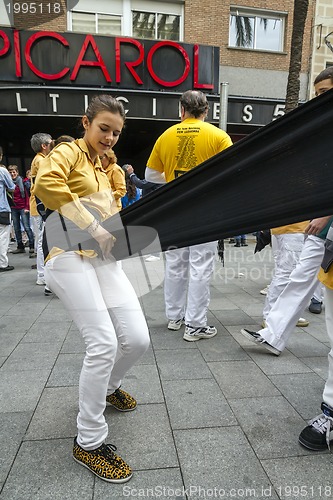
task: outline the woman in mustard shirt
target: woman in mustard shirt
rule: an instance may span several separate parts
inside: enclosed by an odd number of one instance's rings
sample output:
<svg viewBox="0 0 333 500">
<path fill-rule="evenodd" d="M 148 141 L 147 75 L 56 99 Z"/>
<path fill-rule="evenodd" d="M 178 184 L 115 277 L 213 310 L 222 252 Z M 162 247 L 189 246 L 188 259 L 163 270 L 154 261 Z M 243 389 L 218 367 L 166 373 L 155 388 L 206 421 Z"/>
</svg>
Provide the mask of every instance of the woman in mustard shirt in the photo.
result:
<svg viewBox="0 0 333 500">
<path fill-rule="evenodd" d="M 125 482 L 132 477 L 131 468 L 122 458 L 114 453 L 116 447 L 104 443 L 109 430 L 103 414 L 107 403 L 122 411 L 135 410 L 136 400 L 119 387 L 126 373 L 146 350 L 149 344 L 148 328 L 133 287 L 111 253 L 115 238 L 101 224 L 117 210 L 108 179 L 99 160 L 117 143 L 124 124 L 125 116 L 122 104 L 107 94 L 93 97 L 82 119 L 84 137 L 71 143 L 62 143 L 55 147 L 48 156 L 41 161 L 35 185 L 35 193 L 42 201 L 49 212 L 54 211 L 46 221 L 45 228 L 48 251 L 45 268 L 46 281 L 70 313 L 85 341 L 86 351 L 79 383 L 79 411 L 77 419 L 78 434 L 74 441 L 73 456 L 76 461 L 88 468 L 101 479 L 111 482 Z M 65 245 L 71 238 L 70 230 L 63 232 L 49 222 L 61 216 L 62 227 L 71 225 L 86 235 L 86 244 Z"/>
</svg>

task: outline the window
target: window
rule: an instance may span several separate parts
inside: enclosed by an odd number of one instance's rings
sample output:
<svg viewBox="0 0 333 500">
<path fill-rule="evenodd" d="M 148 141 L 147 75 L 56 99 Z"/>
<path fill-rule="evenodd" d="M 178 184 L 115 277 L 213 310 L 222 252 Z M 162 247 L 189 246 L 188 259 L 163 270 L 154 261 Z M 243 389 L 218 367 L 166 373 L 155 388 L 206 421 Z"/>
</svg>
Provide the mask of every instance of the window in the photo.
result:
<svg viewBox="0 0 333 500">
<path fill-rule="evenodd" d="M 118 36 L 121 35 L 121 16 L 104 14 L 96 13 L 86 13 L 73 11 L 71 14 L 72 27 L 72 31 L 76 32 L 89 33 L 93 34 L 96 33 L 106 35 L 114 35 Z"/>
<path fill-rule="evenodd" d="M 235 7 L 231 9 L 230 16 L 229 47 L 237 47 L 257 50 L 276 51 L 280 52 L 283 51 L 284 32 L 285 18 L 286 14 L 282 13 L 276 13 L 269 11 L 257 11 L 244 9 L 242 8 L 238 9 Z"/>
<path fill-rule="evenodd" d="M 132 28 L 133 36 L 136 38 L 157 39 L 180 40 L 180 16 L 169 14 L 163 14 L 147 12 L 132 11 Z"/>
</svg>

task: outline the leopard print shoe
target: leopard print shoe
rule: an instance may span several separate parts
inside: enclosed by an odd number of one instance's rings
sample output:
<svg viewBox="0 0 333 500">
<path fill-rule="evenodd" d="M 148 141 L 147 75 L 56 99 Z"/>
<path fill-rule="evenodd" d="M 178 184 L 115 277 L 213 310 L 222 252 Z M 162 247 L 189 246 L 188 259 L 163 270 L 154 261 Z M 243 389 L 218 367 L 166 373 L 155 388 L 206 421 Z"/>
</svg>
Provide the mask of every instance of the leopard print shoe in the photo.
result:
<svg viewBox="0 0 333 500">
<path fill-rule="evenodd" d="M 114 483 L 123 483 L 128 481 L 132 476 L 132 471 L 129 465 L 119 456 L 114 453 L 116 446 L 109 444 L 103 444 L 99 447 L 93 450 L 85 450 L 80 446 L 78 444 L 75 437 L 74 441 L 73 454 L 74 460 L 87 468 L 97 476 L 103 480 Z"/>
<path fill-rule="evenodd" d="M 125 412 L 134 410 L 136 408 L 137 404 L 136 400 L 129 394 L 119 388 L 111 394 L 106 397 L 106 402 L 116 408 L 117 410 Z"/>
</svg>

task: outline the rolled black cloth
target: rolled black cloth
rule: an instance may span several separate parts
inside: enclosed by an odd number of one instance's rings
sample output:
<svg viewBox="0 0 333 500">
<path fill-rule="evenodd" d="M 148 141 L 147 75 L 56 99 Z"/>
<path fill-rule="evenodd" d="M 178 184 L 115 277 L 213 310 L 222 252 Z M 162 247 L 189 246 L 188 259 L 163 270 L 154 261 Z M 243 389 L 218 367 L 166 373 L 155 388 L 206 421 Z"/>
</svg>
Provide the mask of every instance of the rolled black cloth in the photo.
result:
<svg viewBox="0 0 333 500">
<path fill-rule="evenodd" d="M 271 243 L 271 235 L 270 230 L 266 229 L 267 230 L 261 230 L 256 232 L 256 244 L 255 248 L 254 253 L 260 252 L 266 246 Z"/>
<path fill-rule="evenodd" d="M 189 172 L 148 195 L 120 213 L 124 226 L 140 225 L 154 228 L 158 233 L 162 250 L 166 250 L 170 247 L 179 247 L 217 240 L 235 235 L 255 232 L 258 228 L 267 229 L 316 217 L 333 214 L 333 156 L 331 146 L 333 138 L 333 89 L 308 102 L 236 143 L 231 147 L 211 158 Z"/>
<path fill-rule="evenodd" d="M 116 259 L 121 259 L 136 253 L 152 253 L 149 245 L 158 234 L 162 251 L 174 248 L 192 245 L 257 231 L 259 226 L 262 230 L 317 217 L 333 214 L 333 166 L 331 144 L 333 136 L 333 93 L 332 89 L 246 137 L 229 148 L 211 158 L 184 175 L 165 185 L 103 222 L 103 226 L 118 238 L 112 251 Z M 81 237 L 78 231 L 78 237 L 73 235 L 66 248 L 77 249 Z M 89 239 L 86 249 L 92 244 L 90 238 L 85 231 L 84 239 Z M 68 240 L 67 234 L 63 244 Z"/>
</svg>

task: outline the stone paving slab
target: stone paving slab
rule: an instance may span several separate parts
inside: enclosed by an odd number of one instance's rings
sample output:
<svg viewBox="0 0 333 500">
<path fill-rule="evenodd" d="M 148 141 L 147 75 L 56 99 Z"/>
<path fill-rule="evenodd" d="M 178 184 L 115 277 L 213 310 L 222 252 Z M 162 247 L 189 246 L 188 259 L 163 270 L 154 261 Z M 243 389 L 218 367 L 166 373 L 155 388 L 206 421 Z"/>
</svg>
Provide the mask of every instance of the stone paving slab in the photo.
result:
<svg viewBox="0 0 333 500">
<path fill-rule="evenodd" d="M 200 352 L 196 349 L 183 349 L 179 351 L 161 351 L 163 350 L 156 351 L 156 356 L 157 366 L 162 380 L 178 380 L 212 378 L 212 375 Z"/>
<path fill-rule="evenodd" d="M 93 500 L 94 475 L 75 462 L 69 452 L 73 444 L 72 439 L 53 439 L 49 440 L 26 442 L 22 443 L 1 495 L 1 500 L 43 500 L 47 499 L 58 500 Z"/>
<path fill-rule="evenodd" d="M 59 355 L 53 369 L 48 381 L 47 387 L 64 386 L 78 386 L 80 373 L 82 368 L 83 358 L 82 353 L 76 353 L 72 354 L 59 354 Z"/>
<path fill-rule="evenodd" d="M 115 444 L 120 455 L 129 462 L 133 470 L 141 470 L 171 468 L 179 466 L 176 450 L 166 408 L 164 404 L 148 404 L 144 405 L 139 405 L 135 411 L 123 413 L 118 411 L 111 407 L 107 407 L 105 413 L 105 417 L 109 427 L 109 435 L 108 442 Z"/>
<path fill-rule="evenodd" d="M 165 396 L 169 414 L 172 429 L 180 429 L 217 427 L 235 425 L 237 422 L 222 392 L 217 384 L 214 380 L 207 379 L 203 380 L 191 380 L 163 381 L 163 389 Z"/>
<path fill-rule="evenodd" d="M 295 356 L 286 348 L 279 357 L 273 355 L 264 348 L 260 348 L 255 350 L 248 350 L 248 354 L 261 370 L 267 375 L 271 375 L 295 373 L 310 373 L 312 370 L 310 366 L 306 363 L 305 358 L 299 359 Z M 327 356 L 326 359 L 326 365 L 327 363 Z"/>
<path fill-rule="evenodd" d="M 50 388 L 45 388 L 38 403 L 34 412 L 33 417 L 27 430 L 24 440 L 43 440 L 74 437 L 77 433 L 76 424 L 76 420 L 78 409 L 78 397 L 79 399 L 78 387 L 54 387 Z"/>
<path fill-rule="evenodd" d="M 279 391 L 283 395 L 305 420 L 308 420 L 320 413 L 320 404 L 322 400 L 322 394 L 324 386 L 324 380 L 315 373 L 307 373 L 305 374 L 299 374 L 277 375 L 270 376 L 271 380 Z"/>
<path fill-rule="evenodd" d="M 281 500 L 286 500 L 291 498 L 299 500 L 303 499 L 320 500 L 333 498 L 333 481 L 332 477 L 333 457 L 325 452 L 320 452 L 310 456 L 300 457 L 291 457 L 278 460 L 266 460 L 262 462 L 263 467 L 271 479 L 273 485 Z"/>
<path fill-rule="evenodd" d="M 327 356 L 318 356 L 314 357 L 311 356 L 302 358 L 302 362 L 305 364 L 321 377 L 326 383 L 326 381 L 328 374 L 328 361 Z"/>
<path fill-rule="evenodd" d="M 1 450 L 0 461 L 0 482 L 5 481 L 17 453 L 21 445 L 21 442 L 25 435 L 30 420 L 32 416 L 32 412 L 23 412 L 11 412 L 7 413 L 1 412 L 0 416 L 1 420 L 0 433 Z"/>
<path fill-rule="evenodd" d="M 182 499 L 185 500 L 184 489 L 181 473 L 179 468 L 170 468 L 168 469 L 157 469 L 145 470 L 134 472 L 133 477 L 130 482 L 120 485 L 113 485 L 110 489 L 110 485 L 100 481 L 96 481 L 94 492 L 94 500 L 104 500 L 107 498 L 162 498 L 166 500 Z"/>
<path fill-rule="evenodd" d="M 2 368 L 5 371 L 15 372 L 19 371 L 34 370 L 36 367 L 40 370 L 52 369 L 61 348 L 61 343 L 19 343 L 8 358 Z"/>
<path fill-rule="evenodd" d="M 186 488 L 192 488 L 191 498 L 203 497 L 203 491 L 220 491 L 220 497 L 231 498 L 240 498 L 245 497 L 247 491 L 250 497 L 250 491 L 255 492 L 255 498 L 263 499 L 262 489 L 269 487 L 271 483 L 242 431 L 238 426 L 228 428 L 196 429 L 175 431 L 175 439 Z M 273 494 L 270 498 L 279 498 Z"/>
<path fill-rule="evenodd" d="M 51 323 L 38 320 L 33 325 L 25 336 L 24 338 L 24 342 L 61 342 L 65 339 L 70 326 L 71 322 L 67 321 L 61 321 L 61 320 L 56 323 Z"/>
<path fill-rule="evenodd" d="M 36 369 L 32 371 L 5 371 L 1 366 L 0 377 L 0 413 L 34 411 L 40 397 L 45 386 L 49 374 L 49 370 L 40 370 Z"/>
<path fill-rule="evenodd" d="M 266 375 L 258 368 L 254 362 L 250 361 L 227 361 L 225 362 L 209 362 L 208 365 L 227 399 L 232 399 L 249 398 L 259 396 L 278 396 L 279 392 Z"/>
<path fill-rule="evenodd" d="M 304 427 L 304 421 L 290 404 L 281 396 L 276 397 L 248 398 L 245 402 L 244 399 L 234 400 L 229 400 L 230 405 L 258 458 L 262 459 L 304 455 L 308 453 L 295 439 Z"/>
</svg>

